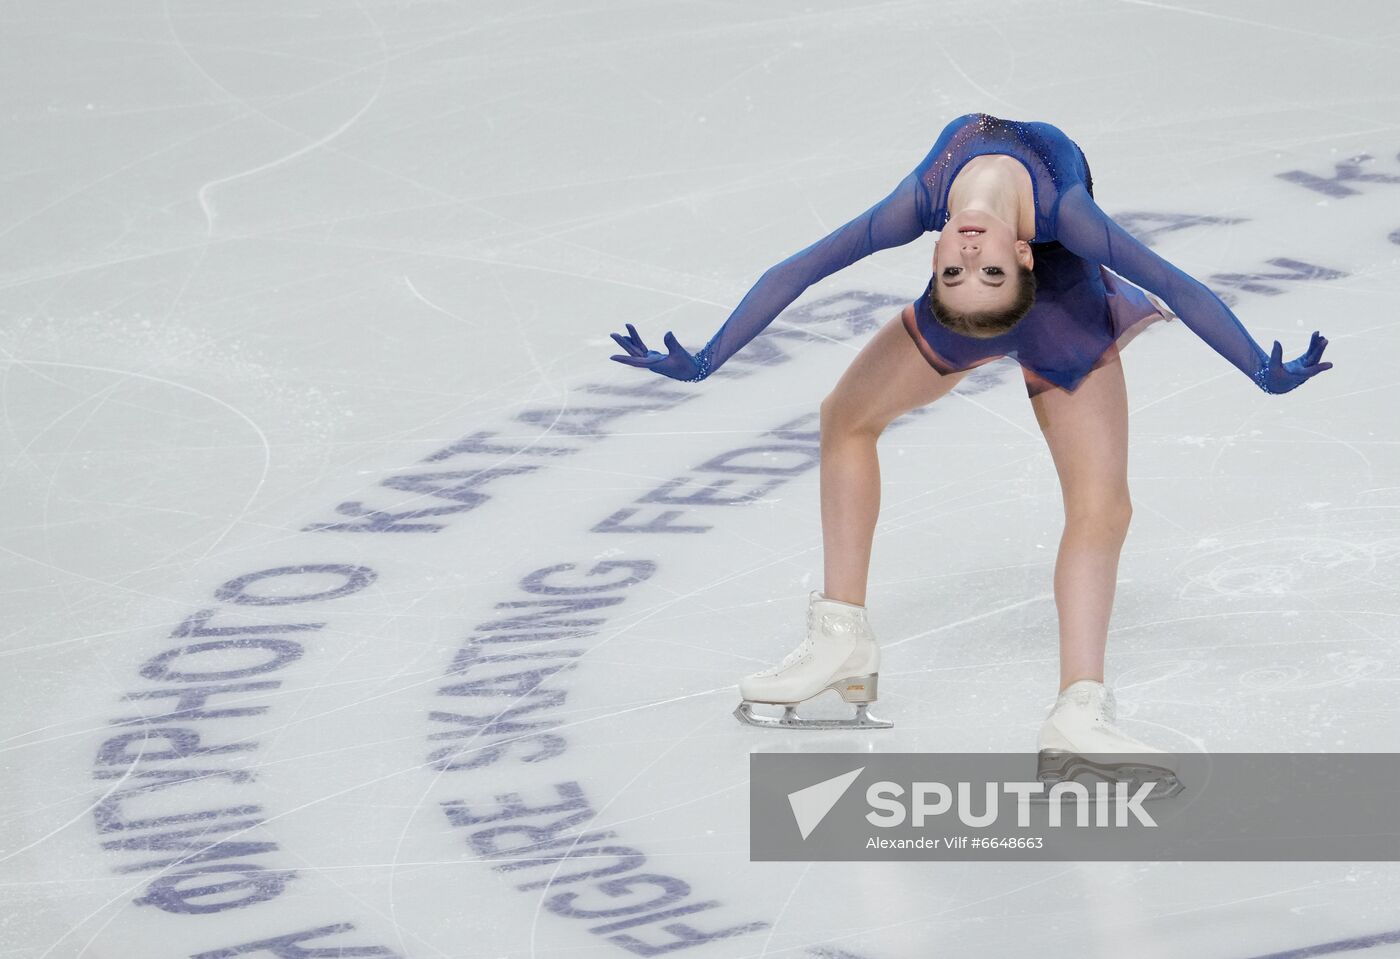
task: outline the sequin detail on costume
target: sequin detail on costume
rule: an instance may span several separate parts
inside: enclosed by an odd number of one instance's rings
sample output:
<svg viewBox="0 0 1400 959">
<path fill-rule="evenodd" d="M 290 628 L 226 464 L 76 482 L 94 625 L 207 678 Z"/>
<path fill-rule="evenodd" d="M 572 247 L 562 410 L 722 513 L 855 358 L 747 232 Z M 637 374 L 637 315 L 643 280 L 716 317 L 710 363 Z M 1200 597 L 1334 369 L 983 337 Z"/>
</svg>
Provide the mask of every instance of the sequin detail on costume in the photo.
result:
<svg viewBox="0 0 1400 959">
<path fill-rule="evenodd" d="M 707 378 L 712 369 L 713 361 L 713 340 L 696 353 L 694 357 L 697 362 L 698 370 L 696 375 L 685 380 L 685 382 L 699 382 Z"/>
</svg>

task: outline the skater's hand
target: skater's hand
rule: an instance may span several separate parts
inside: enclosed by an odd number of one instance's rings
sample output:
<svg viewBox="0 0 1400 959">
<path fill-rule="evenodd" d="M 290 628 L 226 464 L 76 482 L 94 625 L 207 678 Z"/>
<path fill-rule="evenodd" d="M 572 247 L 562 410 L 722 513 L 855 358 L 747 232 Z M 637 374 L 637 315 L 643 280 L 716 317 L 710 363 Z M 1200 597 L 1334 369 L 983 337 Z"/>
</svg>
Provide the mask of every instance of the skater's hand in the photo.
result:
<svg viewBox="0 0 1400 959">
<path fill-rule="evenodd" d="M 673 333 L 668 331 L 664 336 L 664 343 L 669 352 L 663 353 L 648 349 L 633 325 L 627 323 L 628 335 L 613 333 L 612 338 L 626 351 L 626 355 L 612 355 L 610 359 L 627 365 L 647 369 L 681 381 L 699 381 L 709 372 L 703 369 L 700 360 L 688 352 L 676 339 Z"/>
<path fill-rule="evenodd" d="M 1255 375 L 1256 382 L 1267 392 L 1277 394 L 1288 392 L 1319 373 L 1332 367 L 1331 362 L 1318 362 L 1328 341 L 1318 331 L 1314 331 L 1308 350 L 1296 359 L 1284 362 L 1281 343 L 1275 339 L 1268 363 Z"/>
</svg>

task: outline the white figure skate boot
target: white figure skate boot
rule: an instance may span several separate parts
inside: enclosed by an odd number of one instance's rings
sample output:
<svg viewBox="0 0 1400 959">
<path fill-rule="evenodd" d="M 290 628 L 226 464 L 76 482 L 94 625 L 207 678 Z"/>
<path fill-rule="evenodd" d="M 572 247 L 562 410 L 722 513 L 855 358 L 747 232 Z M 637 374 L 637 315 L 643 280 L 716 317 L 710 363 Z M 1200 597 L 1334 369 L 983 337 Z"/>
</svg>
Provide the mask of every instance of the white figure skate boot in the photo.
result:
<svg viewBox="0 0 1400 959">
<path fill-rule="evenodd" d="M 876 699 L 880 654 L 863 606 L 826 598 L 815 590 L 809 596 L 806 639 L 776 667 L 747 676 L 739 683 L 742 701 L 733 714 L 742 722 L 755 726 L 789 728 L 888 728 L 894 724 L 868 715 L 867 706 Z M 796 715 L 796 705 L 827 690 L 835 690 L 845 702 L 855 704 L 856 712 L 852 719 L 802 719 Z M 785 707 L 781 719 L 756 715 L 751 710 L 752 704 L 776 704 Z"/>
<path fill-rule="evenodd" d="M 1155 783 L 1150 799 L 1175 795 L 1182 790 L 1182 784 L 1173 769 L 1176 757 L 1163 750 L 1145 744 L 1127 735 L 1116 726 L 1116 703 L 1111 691 L 1100 682 L 1086 679 L 1075 682 L 1060 693 L 1038 735 L 1038 779 L 1049 787 L 1058 782 L 1076 779 L 1089 785 L 1098 781 L 1127 782 L 1131 793 L 1146 781 Z"/>
</svg>

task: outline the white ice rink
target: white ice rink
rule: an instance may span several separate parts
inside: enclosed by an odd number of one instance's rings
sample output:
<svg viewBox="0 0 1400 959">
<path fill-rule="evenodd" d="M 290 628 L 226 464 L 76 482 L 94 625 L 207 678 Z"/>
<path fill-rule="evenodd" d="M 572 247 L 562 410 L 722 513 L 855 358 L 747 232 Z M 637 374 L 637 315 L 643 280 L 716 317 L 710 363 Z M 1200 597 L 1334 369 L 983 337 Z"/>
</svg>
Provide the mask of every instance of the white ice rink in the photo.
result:
<svg viewBox="0 0 1400 959">
<path fill-rule="evenodd" d="M 819 959 L 1400 956 L 1399 866 L 1388 863 L 750 863 L 748 757 L 754 751 L 1029 751 L 1058 682 L 1052 570 L 1062 518 L 1056 474 L 1013 362 L 991 364 L 881 439 L 884 493 L 868 606 L 885 651 L 879 709 L 897 728 L 864 734 L 772 732 L 735 723 L 736 680 L 793 648 L 822 569 L 815 440 L 817 406 L 872 332 L 925 289 L 933 237 L 874 256 L 816 286 L 711 380 L 688 385 L 611 362 L 611 332 L 632 321 L 654 346 L 667 329 L 698 350 L 764 270 L 886 196 L 953 116 L 973 111 L 1056 123 L 1085 148 L 1101 206 L 1232 302 L 1257 340 L 1297 356 L 1320 328 L 1335 368 L 1287 396 L 1267 396 L 1178 322 L 1154 325 L 1125 350 L 1135 514 L 1121 566 L 1107 665 L 1127 730 L 1174 750 L 1399 752 L 1400 388 L 1400 6 L 1372 2 L 697 2 L 13 1 L 0 7 L 3 149 L 0 159 L 0 563 L 3 567 L 0 959 L 159 959 L 292 956 L 583 959 L 645 955 Z M 508 851 L 535 837 L 582 853 L 512 869 Z M 740 503 L 698 503 L 694 492 L 728 480 Z M 628 925 L 648 899 L 682 912 Z"/>
</svg>

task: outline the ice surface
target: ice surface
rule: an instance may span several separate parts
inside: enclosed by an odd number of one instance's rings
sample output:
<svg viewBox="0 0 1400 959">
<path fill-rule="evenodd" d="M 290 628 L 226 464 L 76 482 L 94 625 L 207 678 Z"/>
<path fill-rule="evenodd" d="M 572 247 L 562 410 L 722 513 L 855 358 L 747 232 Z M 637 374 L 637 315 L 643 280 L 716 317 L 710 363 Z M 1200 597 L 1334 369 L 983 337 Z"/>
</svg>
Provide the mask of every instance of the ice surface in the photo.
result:
<svg viewBox="0 0 1400 959">
<path fill-rule="evenodd" d="M 731 718 L 737 678 L 793 647 L 822 564 L 813 435 L 818 404 L 871 333 L 925 287 L 932 237 L 862 262 L 809 291 L 776 324 L 770 363 L 734 361 L 705 384 L 678 384 L 608 361 L 624 322 L 698 349 L 763 270 L 885 196 L 951 117 L 973 110 L 1056 123 L 1086 149 L 1100 202 L 1173 261 L 1227 294 L 1258 341 L 1298 354 L 1321 328 L 1335 369 L 1287 396 L 1267 396 L 1177 323 L 1156 325 L 1126 349 L 1134 520 L 1121 565 L 1108 667 L 1129 729 L 1177 750 L 1395 751 L 1400 609 L 1400 446 L 1395 404 L 1400 245 L 1400 10 L 1386 2 L 654 3 L 24 3 L 0 12 L 6 143 L 0 173 L 0 318 L 4 575 L 0 957 L 28 959 L 273 955 L 248 943 L 323 928 L 306 955 L 568 959 L 634 955 L 678 936 L 666 923 L 737 933 L 673 953 L 712 957 L 1243 957 L 1400 953 L 1392 864 L 1067 863 L 775 864 L 748 862 L 747 761 L 751 750 L 1028 751 L 1057 684 L 1052 569 L 1062 517 L 1056 476 L 1015 367 L 993 363 L 881 440 L 885 492 L 868 605 L 885 650 L 880 707 L 894 731 L 807 736 L 744 728 Z M 557 881 L 623 861 L 587 856 L 511 871 L 499 850 L 581 831 L 610 833 L 654 886 Z M 581 595 L 608 605 L 555 612 L 556 642 L 473 644 L 502 622 Z M 237 683 L 203 705 L 239 714 L 173 717 L 146 741 L 115 721 L 179 708 L 162 690 Z M 509 833 L 511 802 L 561 808 L 525 823 L 579 819 L 559 834 Z M 690 915 L 609 932 L 635 904 L 667 895 Z M 727 477 L 739 505 L 665 505 Z"/>
</svg>

